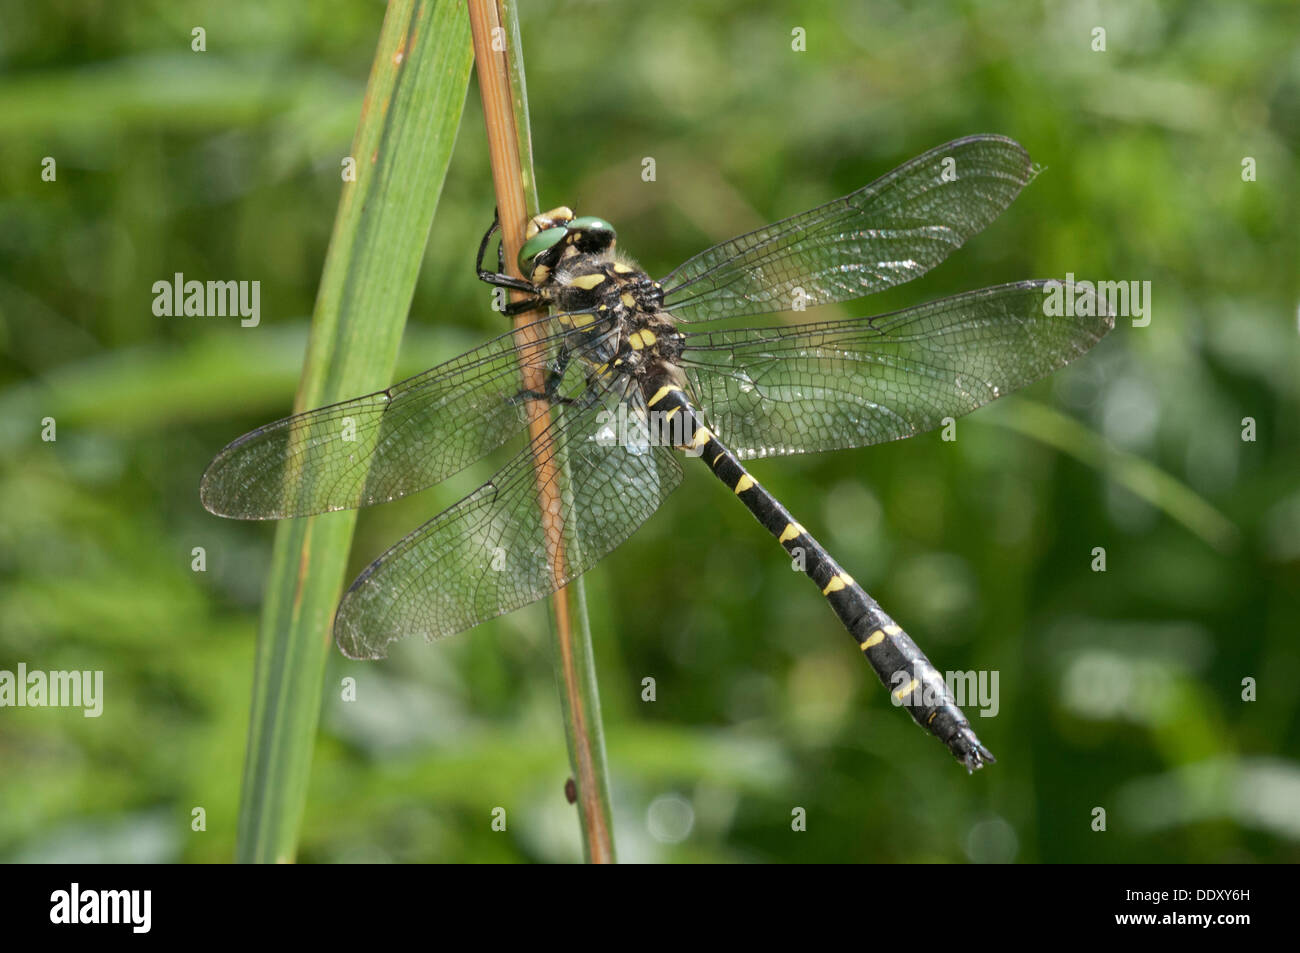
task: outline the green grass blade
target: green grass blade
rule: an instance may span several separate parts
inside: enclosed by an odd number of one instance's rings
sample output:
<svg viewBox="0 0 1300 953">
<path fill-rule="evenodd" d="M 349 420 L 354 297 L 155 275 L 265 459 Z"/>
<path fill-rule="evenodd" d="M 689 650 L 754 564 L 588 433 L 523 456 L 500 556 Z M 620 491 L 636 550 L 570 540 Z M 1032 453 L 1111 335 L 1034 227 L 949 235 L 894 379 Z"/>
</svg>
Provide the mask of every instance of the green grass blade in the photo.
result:
<svg viewBox="0 0 1300 953">
<path fill-rule="evenodd" d="M 389 383 L 423 253 L 464 106 L 471 61 L 468 21 L 460 0 L 390 0 L 351 153 L 356 160 L 357 181 L 345 184 L 322 277 L 304 370 L 294 410 L 300 411 L 370 391 Z M 343 582 L 356 514 L 341 513 L 279 524 L 259 634 L 255 685 L 239 825 L 237 859 L 246 862 L 292 861 L 305 801 L 322 696 L 325 664 L 332 647 L 331 622 Z"/>
<path fill-rule="evenodd" d="M 1005 406 L 1000 414 L 987 415 L 986 421 L 1033 438 L 1107 474 L 1131 492 L 1156 507 L 1220 552 L 1233 552 L 1241 536 L 1232 522 L 1188 486 L 1144 459 L 1109 445 L 1100 437 L 1075 420 L 1047 406 L 1022 399 Z"/>
</svg>

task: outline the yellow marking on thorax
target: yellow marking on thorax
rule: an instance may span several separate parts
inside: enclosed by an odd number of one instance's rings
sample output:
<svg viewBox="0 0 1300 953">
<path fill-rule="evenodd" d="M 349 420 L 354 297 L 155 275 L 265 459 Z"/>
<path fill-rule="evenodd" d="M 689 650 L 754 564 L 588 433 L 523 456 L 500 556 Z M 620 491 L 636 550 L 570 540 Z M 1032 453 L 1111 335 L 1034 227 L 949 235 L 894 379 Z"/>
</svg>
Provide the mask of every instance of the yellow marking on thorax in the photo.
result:
<svg viewBox="0 0 1300 953">
<path fill-rule="evenodd" d="M 800 535 L 806 532 L 800 524 L 793 523 L 788 523 L 778 538 L 778 542 L 782 544 L 796 538 Z"/>
<path fill-rule="evenodd" d="M 650 347 L 655 344 L 657 339 L 653 332 L 647 329 L 643 329 L 630 335 L 628 340 L 631 347 L 635 350 L 639 350 Z"/>
<path fill-rule="evenodd" d="M 620 299 L 625 306 L 629 308 L 635 307 L 636 302 L 634 297 L 629 293 L 624 292 L 620 297 Z"/>
<path fill-rule="evenodd" d="M 539 265 L 533 270 L 532 277 L 533 284 L 541 284 L 545 282 L 549 279 L 551 272 L 549 266 L 543 265 Z"/>
<path fill-rule="evenodd" d="M 662 385 L 659 389 L 650 399 L 647 403 L 647 406 L 652 407 L 671 392 L 681 392 L 680 388 L 670 385 Z"/>
<path fill-rule="evenodd" d="M 882 630 L 876 630 L 870 634 L 868 638 L 861 645 L 862 650 L 865 651 L 879 644 L 884 641 L 885 635 Z"/>
<path fill-rule="evenodd" d="M 574 286 L 584 290 L 590 290 L 598 286 L 606 280 L 606 276 L 602 273 L 593 273 L 572 278 L 569 283 Z"/>
<path fill-rule="evenodd" d="M 614 271 L 619 274 L 626 274 L 633 273 L 634 269 L 627 265 L 621 262 L 616 262 L 613 266 Z"/>
<path fill-rule="evenodd" d="M 734 489 L 735 494 L 738 495 L 752 488 L 755 484 L 753 478 L 747 474 L 742 474 Z"/>
<path fill-rule="evenodd" d="M 920 684 L 918 679 L 913 677 L 908 684 L 898 690 L 894 694 L 895 698 L 901 701 L 906 696 L 916 689 Z"/>
<path fill-rule="evenodd" d="M 847 573 L 840 573 L 833 577 L 822 592 L 823 595 L 829 595 L 830 593 L 840 591 L 854 584 L 854 580 Z"/>
</svg>

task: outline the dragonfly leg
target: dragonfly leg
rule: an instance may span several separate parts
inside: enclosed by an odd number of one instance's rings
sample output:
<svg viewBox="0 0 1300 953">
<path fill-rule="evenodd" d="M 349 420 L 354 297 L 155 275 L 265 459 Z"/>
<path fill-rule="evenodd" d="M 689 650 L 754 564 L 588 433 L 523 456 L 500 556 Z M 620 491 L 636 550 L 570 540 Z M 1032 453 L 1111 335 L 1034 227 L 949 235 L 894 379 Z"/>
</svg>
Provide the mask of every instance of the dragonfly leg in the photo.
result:
<svg viewBox="0 0 1300 953">
<path fill-rule="evenodd" d="M 567 370 L 571 357 L 571 353 L 567 347 L 562 347 L 556 357 L 554 363 L 548 370 L 543 392 L 532 390 L 521 390 L 509 400 L 514 403 L 520 403 L 527 400 L 545 400 L 552 404 L 567 405 L 578 403 L 576 399 L 559 396 L 558 391 Z"/>
<path fill-rule="evenodd" d="M 504 273 L 503 251 L 499 242 L 498 247 L 499 272 L 487 271 L 483 266 L 483 260 L 492 237 L 500 228 L 499 217 L 495 210 L 493 221 L 481 240 L 476 259 L 476 272 L 479 279 L 491 285 L 526 292 L 532 298 L 527 303 L 530 307 L 517 309 L 516 313 L 536 308 L 537 290 L 532 283 L 524 279 L 514 277 Z M 508 307 L 522 302 L 512 302 Z M 512 313 L 507 309 L 506 314 Z"/>
<path fill-rule="evenodd" d="M 476 269 L 480 274 L 484 272 L 483 261 L 487 247 L 492 237 L 500 228 L 498 212 L 494 209 L 493 221 L 481 240 L 476 257 Z M 503 264 L 503 250 L 498 246 L 498 253 L 499 271 L 504 271 Z"/>
<path fill-rule="evenodd" d="M 511 316 L 532 311 L 540 310 L 545 307 L 544 303 L 540 297 L 535 295 L 529 298 L 518 301 L 513 301 L 506 303 L 501 313 Z"/>
<path fill-rule="evenodd" d="M 504 247 L 503 242 L 497 242 L 497 258 L 498 264 L 497 273 L 505 273 L 504 260 Z M 494 228 L 499 227 L 499 216 L 494 208 Z"/>
<path fill-rule="evenodd" d="M 553 405 L 569 406 L 580 403 L 578 399 L 551 395 L 533 390 L 521 390 L 509 400 L 513 403 L 521 403 L 527 400 L 544 400 Z"/>
</svg>

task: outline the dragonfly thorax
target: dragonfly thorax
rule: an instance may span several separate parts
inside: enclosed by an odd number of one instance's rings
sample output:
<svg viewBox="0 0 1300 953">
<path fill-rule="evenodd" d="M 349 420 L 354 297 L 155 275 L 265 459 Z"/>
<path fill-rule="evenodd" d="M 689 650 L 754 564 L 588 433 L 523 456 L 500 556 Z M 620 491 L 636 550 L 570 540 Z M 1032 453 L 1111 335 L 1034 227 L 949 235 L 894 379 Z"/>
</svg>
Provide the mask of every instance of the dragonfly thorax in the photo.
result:
<svg viewBox="0 0 1300 953">
<path fill-rule="evenodd" d="M 533 272 L 543 280 L 534 282 L 539 296 L 551 306 L 559 323 L 570 331 L 570 350 L 601 376 L 634 376 L 640 381 L 664 378 L 681 353 L 683 337 L 676 329 L 676 319 L 663 308 L 663 289 L 633 261 L 613 251 L 612 246 L 597 252 L 583 252 L 577 242 L 559 254 L 553 267 Z"/>
</svg>

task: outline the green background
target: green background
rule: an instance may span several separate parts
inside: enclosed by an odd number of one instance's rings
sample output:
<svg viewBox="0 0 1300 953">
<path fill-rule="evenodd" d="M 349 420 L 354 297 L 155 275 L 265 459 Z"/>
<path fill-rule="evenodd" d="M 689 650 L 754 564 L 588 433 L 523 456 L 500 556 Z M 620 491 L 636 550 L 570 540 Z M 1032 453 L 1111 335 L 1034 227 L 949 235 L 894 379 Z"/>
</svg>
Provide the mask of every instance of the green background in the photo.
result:
<svg viewBox="0 0 1300 953">
<path fill-rule="evenodd" d="M 955 443 L 931 434 L 878 448 L 755 463 L 754 472 L 917 639 L 941 669 L 997 671 L 1000 711 L 975 725 L 1000 762 L 970 778 L 889 700 L 821 599 L 723 487 L 695 466 L 659 515 L 586 577 L 623 861 L 1294 861 L 1300 858 L 1299 606 L 1300 542 L 1297 184 L 1300 180 L 1300 16 L 1294 3 L 525 3 L 522 26 L 541 197 L 615 222 L 623 248 L 659 275 L 708 244 L 847 192 L 935 144 L 978 131 L 1016 137 L 1046 169 L 998 221 L 931 275 L 838 313 L 871 313 L 1029 276 L 1151 281 L 1151 325 L 1125 321 L 1082 362 L 959 423 Z M 383 5 L 381 3 L 46 3 L 6 7 L 0 46 L 0 668 L 103 669 L 107 694 L 101 719 L 59 709 L 0 709 L 0 860 L 228 861 L 233 852 L 258 607 L 273 527 L 217 520 L 198 505 L 202 468 L 230 438 L 287 412 Z M 382 664 L 332 659 L 299 858 L 304 861 L 562 861 L 580 858 L 543 603 L 433 646 L 405 643 Z M 494 203 L 474 84 L 402 348 L 403 375 L 455 355 L 503 328 L 471 260 Z M 261 327 L 245 330 L 232 318 L 155 318 L 151 285 L 179 271 L 188 278 L 261 280 Z M 361 515 L 352 570 L 491 474 L 496 458 L 439 487 Z M 192 27 L 207 29 L 207 53 L 190 52 Z M 345 676 L 358 679 L 358 702 L 338 699 Z M 56 157 L 57 182 L 40 180 L 42 157 Z M 39 439 L 43 417 L 57 419 L 57 442 Z M 190 831 L 193 807 L 207 810 L 207 831 Z M 508 831 L 490 829 L 494 807 L 507 809 Z M 191 571 L 193 547 L 206 549 L 207 572 Z M 1257 160 L 1257 182 L 1241 181 L 1245 156 Z M 643 678 L 656 679 L 657 701 L 641 701 Z M 791 50 L 793 28 L 806 30 L 806 53 Z M 791 831 L 793 809 L 806 810 L 807 831 Z"/>
</svg>

